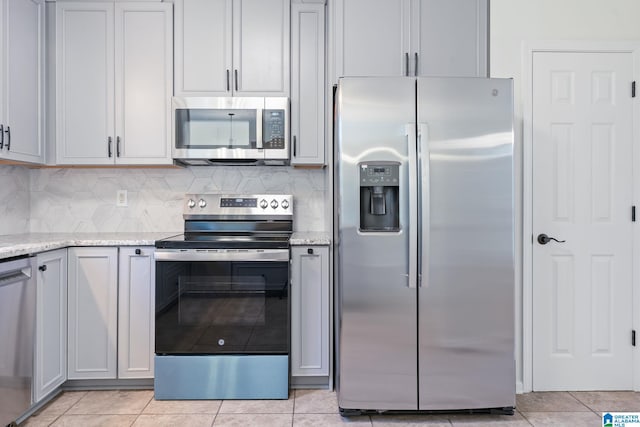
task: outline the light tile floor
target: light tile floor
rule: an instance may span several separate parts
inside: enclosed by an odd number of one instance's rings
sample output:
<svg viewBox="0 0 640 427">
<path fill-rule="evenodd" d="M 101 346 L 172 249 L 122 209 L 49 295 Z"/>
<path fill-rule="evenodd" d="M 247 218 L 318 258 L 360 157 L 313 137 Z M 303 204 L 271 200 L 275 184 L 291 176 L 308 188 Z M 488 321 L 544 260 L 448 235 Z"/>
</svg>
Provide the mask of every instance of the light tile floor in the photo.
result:
<svg viewBox="0 0 640 427">
<path fill-rule="evenodd" d="M 530 393 L 517 396 L 517 410 L 515 416 L 446 414 L 430 415 L 378 415 L 344 418 L 339 415 L 335 392 L 323 390 L 294 390 L 288 400 L 246 401 L 155 401 L 151 390 L 137 391 L 92 391 L 64 392 L 21 425 L 32 427 L 48 426 L 81 427 L 117 427 L 122 426 L 145 427 L 183 426 L 188 427 L 210 427 L 214 426 L 237 427 L 253 426 L 268 427 L 291 426 L 310 427 L 329 427 L 350 424 L 375 427 L 394 427 L 419 425 L 440 426 L 565 426 L 569 427 L 590 426 L 601 426 L 601 412 L 640 412 L 640 392 L 558 392 Z"/>
</svg>

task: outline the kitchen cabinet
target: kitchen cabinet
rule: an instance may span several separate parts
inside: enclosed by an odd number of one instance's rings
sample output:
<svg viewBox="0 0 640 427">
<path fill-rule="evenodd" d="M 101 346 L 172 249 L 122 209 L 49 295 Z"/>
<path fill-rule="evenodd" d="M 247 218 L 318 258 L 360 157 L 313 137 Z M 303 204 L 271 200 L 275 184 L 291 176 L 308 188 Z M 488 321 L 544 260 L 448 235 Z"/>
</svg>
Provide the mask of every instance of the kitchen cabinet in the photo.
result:
<svg viewBox="0 0 640 427">
<path fill-rule="evenodd" d="M 36 287 L 36 331 L 34 381 L 34 402 L 38 402 L 63 384 L 67 378 L 67 248 L 37 254 Z"/>
<path fill-rule="evenodd" d="M 68 379 L 153 378 L 154 330 L 155 267 L 152 247 L 75 247 L 69 249 L 69 272 L 68 283 L 69 295 L 68 344 L 69 352 Z"/>
<path fill-rule="evenodd" d="M 0 159 L 23 162 L 44 163 L 43 130 L 44 126 L 43 113 L 44 94 L 43 90 L 44 74 L 44 0 L 0 0 Z"/>
<path fill-rule="evenodd" d="M 73 247 L 68 250 L 68 379 L 105 379 L 116 378 L 117 372 L 118 282 L 118 249 L 113 247 Z"/>
<path fill-rule="evenodd" d="M 175 96 L 289 96 L 290 0 L 175 0 Z"/>
<path fill-rule="evenodd" d="M 329 377 L 330 349 L 330 309 L 329 286 L 329 246 L 292 246 L 291 283 L 291 377 L 310 377 L 316 376 Z"/>
<path fill-rule="evenodd" d="M 325 4 L 321 3 L 292 3 L 291 42 L 292 46 L 291 53 L 292 72 L 291 79 L 291 105 L 292 165 L 325 165 L 325 159 L 325 41 Z"/>
<path fill-rule="evenodd" d="M 171 103 L 173 76 L 173 44 L 172 3 L 156 2 L 69 2 L 56 2 L 56 160 L 57 164 L 106 165 L 120 165 L 171 164 Z"/>
<path fill-rule="evenodd" d="M 155 291 L 155 278 L 154 247 L 123 247 L 119 249 L 118 312 L 118 378 L 154 378 L 154 351 Z"/>
<path fill-rule="evenodd" d="M 335 69 L 334 82 L 342 76 L 487 76 L 488 5 L 486 0 L 336 0 L 334 9 L 335 25 Z"/>
</svg>

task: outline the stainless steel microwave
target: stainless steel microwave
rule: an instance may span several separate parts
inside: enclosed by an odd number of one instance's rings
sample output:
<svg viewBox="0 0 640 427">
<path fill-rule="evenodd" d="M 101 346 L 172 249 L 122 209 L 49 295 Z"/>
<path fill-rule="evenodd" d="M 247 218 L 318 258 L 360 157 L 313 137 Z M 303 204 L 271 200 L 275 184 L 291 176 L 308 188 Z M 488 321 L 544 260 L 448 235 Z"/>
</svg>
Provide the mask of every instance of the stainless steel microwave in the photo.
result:
<svg viewBox="0 0 640 427">
<path fill-rule="evenodd" d="M 172 104 L 173 159 L 178 162 L 189 165 L 232 164 L 261 164 L 284 165 L 289 163 L 289 99 L 285 97 L 173 97 Z"/>
</svg>

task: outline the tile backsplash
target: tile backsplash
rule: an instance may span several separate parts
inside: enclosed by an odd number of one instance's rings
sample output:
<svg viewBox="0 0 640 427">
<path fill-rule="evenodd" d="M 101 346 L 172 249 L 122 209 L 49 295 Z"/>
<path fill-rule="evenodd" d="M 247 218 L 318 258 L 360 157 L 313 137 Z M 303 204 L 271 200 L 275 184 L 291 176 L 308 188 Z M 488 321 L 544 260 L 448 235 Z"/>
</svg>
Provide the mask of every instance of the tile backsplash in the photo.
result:
<svg viewBox="0 0 640 427">
<path fill-rule="evenodd" d="M 294 195 L 294 231 L 326 231 L 328 227 L 326 220 L 326 171 L 319 169 L 298 169 L 287 167 L 238 167 L 216 166 L 167 169 L 36 169 L 28 171 L 30 198 L 20 203 L 30 203 L 29 225 L 26 231 L 37 232 L 111 232 L 122 231 L 179 232 L 183 229 L 182 204 L 185 193 L 223 193 L 240 194 L 263 193 L 289 193 Z M 128 207 L 116 207 L 117 190 L 127 190 Z"/>
<path fill-rule="evenodd" d="M 18 166 L 0 165 L 0 234 L 16 234 L 28 232 L 29 228 L 30 197 L 29 192 L 30 173 L 28 169 Z"/>
</svg>

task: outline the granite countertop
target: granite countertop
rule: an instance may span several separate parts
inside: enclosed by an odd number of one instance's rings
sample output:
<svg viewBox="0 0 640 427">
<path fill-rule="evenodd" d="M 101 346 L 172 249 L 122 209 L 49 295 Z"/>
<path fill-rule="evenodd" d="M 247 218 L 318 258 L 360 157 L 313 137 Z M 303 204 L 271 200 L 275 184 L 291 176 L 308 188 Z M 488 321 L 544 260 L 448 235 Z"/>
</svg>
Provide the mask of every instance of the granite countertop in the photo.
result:
<svg viewBox="0 0 640 427">
<path fill-rule="evenodd" d="M 153 246 L 155 241 L 181 233 L 180 231 L 159 233 L 145 232 L 122 232 L 100 233 L 32 233 L 9 235 L 0 235 L 0 259 L 43 252 L 66 247 L 79 246 Z M 331 241 L 328 233 L 318 232 L 294 232 L 291 238 L 291 245 L 329 245 Z"/>
<path fill-rule="evenodd" d="M 294 232 L 291 237 L 290 242 L 291 245 L 299 246 L 310 245 L 330 245 L 331 241 L 330 234 L 326 232 Z"/>
<path fill-rule="evenodd" d="M 148 232 L 114 232 L 110 233 L 32 233 L 0 236 L 0 259 L 29 254 L 33 254 L 66 247 L 79 246 L 153 246 L 157 240 L 181 233 L 177 232 L 152 233 Z"/>
</svg>

